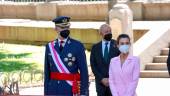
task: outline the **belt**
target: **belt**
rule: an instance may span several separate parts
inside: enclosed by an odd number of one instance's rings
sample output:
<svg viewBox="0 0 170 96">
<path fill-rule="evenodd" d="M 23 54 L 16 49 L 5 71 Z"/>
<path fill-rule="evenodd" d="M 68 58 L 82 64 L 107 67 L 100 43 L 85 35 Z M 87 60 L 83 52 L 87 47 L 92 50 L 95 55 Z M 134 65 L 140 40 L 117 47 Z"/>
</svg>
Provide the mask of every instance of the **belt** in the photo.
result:
<svg viewBox="0 0 170 96">
<path fill-rule="evenodd" d="M 79 82 L 80 80 L 80 74 L 79 73 L 73 74 L 63 73 L 55 72 L 51 72 L 50 74 L 50 78 L 56 80 L 66 80 L 73 81 L 72 90 L 73 94 L 78 94 L 79 92 L 78 80 Z"/>
</svg>

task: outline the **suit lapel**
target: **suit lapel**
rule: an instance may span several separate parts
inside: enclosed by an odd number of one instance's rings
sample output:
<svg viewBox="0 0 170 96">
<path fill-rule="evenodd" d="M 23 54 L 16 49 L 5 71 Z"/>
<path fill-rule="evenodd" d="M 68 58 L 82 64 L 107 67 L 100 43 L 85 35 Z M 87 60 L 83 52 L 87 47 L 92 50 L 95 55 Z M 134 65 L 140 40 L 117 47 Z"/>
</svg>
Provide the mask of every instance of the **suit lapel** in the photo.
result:
<svg viewBox="0 0 170 96">
<path fill-rule="evenodd" d="M 123 71 L 121 66 L 121 62 L 120 57 L 119 55 L 116 60 L 117 64 L 116 67 L 117 65 L 116 69 L 117 68 L 119 75 L 123 80 Z"/>
<path fill-rule="evenodd" d="M 129 54 L 123 65 L 121 69 L 121 75 L 122 79 L 125 83 L 126 85 L 126 81 L 129 77 L 128 78 L 125 72 L 126 72 L 128 71 L 125 71 L 129 69 L 128 67 L 130 67 L 129 64 L 131 64 L 131 60 L 132 60 L 130 55 Z M 120 62 L 120 66 L 121 68 L 121 64 Z M 130 71 L 131 70 L 129 70 L 129 71 Z"/>
<path fill-rule="evenodd" d="M 110 42 L 109 55 L 109 61 L 112 57 L 113 58 L 114 55 L 114 51 L 116 51 L 115 48 L 116 50 L 116 46 L 113 41 Z"/>
<path fill-rule="evenodd" d="M 54 45 L 55 43 L 54 47 L 55 49 L 58 53 L 59 55 L 60 53 L 59 46 L 58 39 L 54 41 Z"/>
<path fill-rule="evenodd" d="M 118 61 L 118 65 L 116 66 L 118 66 L 117 70 L 118 68 L 120 78 L 122 78 L 122 80 L 126 86 L 126 84 L 125 79 L 123 71 L 123 66 L 121 66 L 121 64 L 120 55 L 117 59 Z"/>
<path fill-rule="evenodd" d="M 59 54 L 61 54 L 67 50 L 65 49 L 68 49 L 69 44 L 70 46 L 71 40 L 72 39 L 68 38 L 64 46 L 64 47 L 60 53 L 58 38 L 56 41 L 55 39 L 55 46 L 54 46 L 56 50 Z"/>
<path fill-rule="evenodd" d="M 68 48 L 71 42 L 70 38 L 67 39 L 67 40 L 61 53 L 64 53 Z"/>
<path fill-rule="evenodd" d="M 102 45 L 102 41 L 100 42 L 98 48 L 99 46 L 98 50 L 99 58 L 100 56 L 102 63 L 103 61 L 103 54 Z"/>
<path fill-rule="evenodd" d="M 129 54 L 126 60 L 125 59 L 123 66 L 122 65 L 122 70 L 125 70 L 128 66 L 129 68 L 129 64 L 131 63 L 131 56 Z"/>
<path fill-rule="evenodd" d="M 109 55 L 109 61 L 112 57 L 113 51 L 114 50 L 113 47 L 113 42 L 110 42 Z"/>
</svg>

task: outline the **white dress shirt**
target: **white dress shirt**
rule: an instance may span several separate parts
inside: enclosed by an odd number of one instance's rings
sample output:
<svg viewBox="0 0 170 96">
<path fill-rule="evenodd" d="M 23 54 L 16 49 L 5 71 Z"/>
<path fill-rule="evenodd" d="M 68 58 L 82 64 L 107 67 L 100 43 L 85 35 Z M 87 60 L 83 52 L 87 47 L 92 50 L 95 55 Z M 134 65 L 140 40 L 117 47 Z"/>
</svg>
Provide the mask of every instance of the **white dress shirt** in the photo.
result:
<svg viewBox="0 0 170 96">
<path fill-rule="evenodd" d="M 103 58 L 104 56 L 104 52 L 106 44 L 104 43 L 108 42 L 108 46 L 107 44 L 108 48 L 108 52 L 110 48 L 110 43 L 111 41 L 102 40 L 102 48 Z"/>
<path fill-rule="evenodd" d="M 60 47 L 60 42 L 63 41 L 65 42 L 63 43 L 62 44 L 63 48 L 64 47 L 66 43 L 68 38 L 67 38 L 63 40 L 60 40 L 58 37 L 58 43 Z"/>
</svg>

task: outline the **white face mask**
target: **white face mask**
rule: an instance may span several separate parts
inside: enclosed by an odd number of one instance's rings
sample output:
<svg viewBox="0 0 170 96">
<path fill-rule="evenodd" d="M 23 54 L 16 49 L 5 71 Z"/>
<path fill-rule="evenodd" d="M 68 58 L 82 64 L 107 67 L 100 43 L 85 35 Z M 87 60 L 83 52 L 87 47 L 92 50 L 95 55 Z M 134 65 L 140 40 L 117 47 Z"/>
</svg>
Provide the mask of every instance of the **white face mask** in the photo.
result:
<svg viewBox="0 0 170 96">
<path fill-rule="evenodd" d="M 119 48 L 120 52 L 126 54 L 129 52 L 130 45 L 120 45 Z"/>
</svg>

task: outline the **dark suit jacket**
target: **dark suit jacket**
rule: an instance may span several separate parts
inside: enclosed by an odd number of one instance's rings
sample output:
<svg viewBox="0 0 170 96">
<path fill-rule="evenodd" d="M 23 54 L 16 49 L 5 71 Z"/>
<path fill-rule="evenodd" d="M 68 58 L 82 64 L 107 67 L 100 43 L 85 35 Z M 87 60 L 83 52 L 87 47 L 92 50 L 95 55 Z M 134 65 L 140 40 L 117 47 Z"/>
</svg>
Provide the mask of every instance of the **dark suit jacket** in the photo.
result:
<svg viewBox="0 0 170 96">
<path fill-rule="evenodd" d="M 167 58 L 167 63 L 169 74 L 170 76 L 170 52 L 169 50 L 168 60 Z"/>
<path fill-rule="evenodd" d="M 94 73 L 96 81 L 99 82 L 104 78 L 108 78 L 109 77 L 108 73 L 109 69 L 109 66 L 111 58 L 118 56 L 120 53 L 120 52 L 116 45 L 116 41 L 114 40 L 112 40 L 110 44 L 109 55 L 109 61 L 107 62 L 104 61 L 102 50 L 102 41 L 101 41 L 98 43 L 93 45 L 91 52 L 90 61 L 93 74 Z"/>
</svg>

